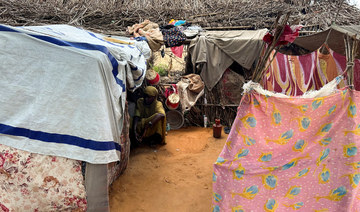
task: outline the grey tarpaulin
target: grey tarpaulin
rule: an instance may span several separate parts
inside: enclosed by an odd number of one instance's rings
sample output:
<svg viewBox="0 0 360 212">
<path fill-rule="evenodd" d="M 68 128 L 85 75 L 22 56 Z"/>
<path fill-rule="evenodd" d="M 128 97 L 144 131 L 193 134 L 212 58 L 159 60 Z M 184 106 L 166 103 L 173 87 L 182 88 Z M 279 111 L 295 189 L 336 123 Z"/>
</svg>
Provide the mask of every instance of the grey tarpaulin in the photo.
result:
<svg viewBox="0 0 360 212">
<path fill-rule="evenodd" d="M 268 29 L 263 29 L 259 30 L 250 30 L 228 31 L 214 31 L 201 33 L 200 36 L 190 42 L 189 50 L 194 68 L 198 63 L 205 63 L 200 74 L 207 88 L 211 90 L 220 79 L 226 69 L 235 61 L 246 69 L 250 69 L 255 60 L 259 55 L 263 41 L 262 40 L 263 36 L 267 33 Z"/>
<path fill-rule="evenodd" d="M 321 47 L 324 42 L 325 42 L 328 35 L 329 35 L 327 42 L 328 45 L 331 49 L 340 54 L 345 55 L 344 35 L 348 34 L 349 36 L 353 36 L 357 34 L 360 34 L 360 25 L 342 26 L 338 26 L 334 25 L 328 29 L 322 32 L 307 36 L 298 37 L 293 43 L 306 49 L 310 51 L 314 51 Z M 360 55 L 360 48 L 358 48 L 358 54 L 357 52 L 358 58 Z"/>
</svg>

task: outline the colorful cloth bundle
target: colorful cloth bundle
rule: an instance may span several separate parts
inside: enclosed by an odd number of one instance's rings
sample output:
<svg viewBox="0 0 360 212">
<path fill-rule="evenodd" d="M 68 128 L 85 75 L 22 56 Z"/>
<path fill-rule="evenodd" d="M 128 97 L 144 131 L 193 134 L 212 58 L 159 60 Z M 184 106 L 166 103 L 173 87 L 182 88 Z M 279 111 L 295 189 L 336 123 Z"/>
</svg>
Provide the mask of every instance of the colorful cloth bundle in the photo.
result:
<svg viewBox="0 0 360 212">
<path fill-rule="evenodd" d="M 304 211 L 360 211 L 360 205 L 360 155 L 358 151 L 360 144 L 360 115 L 357 109 L 360 103 L 360 92 L 346 88 L 339 90 L 335 89 L 333 94 L 314 98 L 294 97 L 283 98 L 261 94 L 253 90 L 245 93 L 238 109 L 237 115 L 225 145 L 214 166 L 213 181 L 213 211 L 291 211 L 295 210 Z"/>
<path fill-rule="evenodd" d="M 169 29 L 161 29 L 161 31 L 163 35 L 164 43 L 166 47 L 170 47 L 181 46 L 184 42 L 186 40 L 186 36 L 182 31 L 180 27 L 172 27 Z"/>
</svg>

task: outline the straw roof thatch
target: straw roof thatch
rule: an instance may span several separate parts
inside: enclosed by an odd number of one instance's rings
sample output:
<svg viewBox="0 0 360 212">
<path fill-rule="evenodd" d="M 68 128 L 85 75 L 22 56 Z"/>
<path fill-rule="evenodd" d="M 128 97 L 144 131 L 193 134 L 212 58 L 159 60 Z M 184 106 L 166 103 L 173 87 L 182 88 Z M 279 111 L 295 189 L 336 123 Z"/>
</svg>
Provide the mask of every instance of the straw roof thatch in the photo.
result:
<svg viewBox="0 0 360 212">
<path fill-rule="evenodd" d="M 336 19 L 337 24 L 342 25 L 359 24 L 360 16 L 360 10 L 350 5 L 344 0 L 184 0 L 180 1 L 168 0 L 20 0 L 0 0 L 0 23 L 17 26 L 49 24 L 67 24 L 83 26 L 96 31 L 110 34 L 124 32 L 127 26 L 142 22 L 143 20 L 148 19 L 161 25 L 166 23 L 173 19 L 184 19 L 193 24 L 197 24 L 204 28 L 210 27 L 248 29 L 257 29 L 271 26 L 275 19 L 279 11 L 285 12 L 292 11 L 290 21 L 295 24 L 301 24 L 309 26 L 315 26 L 316 30 L 324 30 Z"/>
</svg>

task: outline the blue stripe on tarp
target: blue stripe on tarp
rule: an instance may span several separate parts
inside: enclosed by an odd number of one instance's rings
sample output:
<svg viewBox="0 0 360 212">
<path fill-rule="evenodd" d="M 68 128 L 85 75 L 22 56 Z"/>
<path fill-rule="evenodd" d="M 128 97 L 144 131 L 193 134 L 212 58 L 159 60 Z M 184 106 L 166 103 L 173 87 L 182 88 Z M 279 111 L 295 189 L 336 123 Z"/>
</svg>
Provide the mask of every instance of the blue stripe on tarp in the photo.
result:
<svg viewBox="0 0 360 212">
<path fill-rule="evenodd" d="M 137 71 L 138 69 L 139 68 L 135 65 L 132 66 L 131 64 L 130 67 L 131 71 Z"/>
<path fill-rule="evenodd" d="M 4 25 L 0 25 L 0 31 L 4 31 L 15 32 L 19 32 L 11 28 L 3 26 Z"/>
<path fill-rule="evenodd" d="M 135 85 L 134 87 L 130 87 L 127 89 L 133 90 L 141 86 L 141 83 L 140 85 Z"/>
<path fill-rule="evenodd" d="M 112 73 L 115 80 L 117 84 L 119 84 L 122 88 L 124 93 L 126 89 L 124 82 L 123 84 L 123 81 L 118 78 L 117 79 L 118 71 L 118 63 L 117 61 L 105 46 L 93 44 L 86 43 L 70 42 L 47 36 L 26 34 L 28 35 L 36 38 L 56 45 L 63 46 L 69 46 L 81 49 L 88 50 L 95 50 L 100 51 L 107 55 L 111 63 L 113 68 Z M 15 32 L 22 33 L 8 27 L 6 27 L 2 25 L 0 25 L 0 31 L 4 31 Z"/>
<path fill-rule="evenodd" d="M 142 69 L 138 69 L 141 71 L 141 75 L 136 79 L 133 81 L 138 81 L 139 80 L 143 77 L 144 73 L 144 70 Z"/>
<path fill-rule="evenodd" d="M 17 127 L 9 126 L 11 125 L 0 124 L 0 134 L 4 134 L 8 135 L 17 136 L 27 137 L 28 138 L 45 142 L 52 143 L 67 144 L 98 151 L 116 150 L 121 151 L 121 147 L 118 143 L 111 141 L 96 141 L 75 136 L 67 135 L 63 134 L 49 133 L 40 131 L 36 131 L 28 129 Z"/>
</svg>

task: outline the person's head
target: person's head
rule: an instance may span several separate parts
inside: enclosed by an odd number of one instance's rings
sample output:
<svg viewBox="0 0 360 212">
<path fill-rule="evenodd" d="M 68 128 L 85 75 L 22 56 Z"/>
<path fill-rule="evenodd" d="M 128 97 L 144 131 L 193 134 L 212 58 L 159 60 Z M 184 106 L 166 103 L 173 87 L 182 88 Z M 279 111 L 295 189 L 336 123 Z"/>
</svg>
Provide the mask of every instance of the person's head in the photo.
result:
<svg viewBox="0 0 360 212">
<path fill-rule="evenodd" d="M 156 99 L 158 94 L 158 92 L 156 88 L 152 86 L 147 86 L 144 91 L 144 104 L 149 105 L 153 103 Z"/>
</svg>

